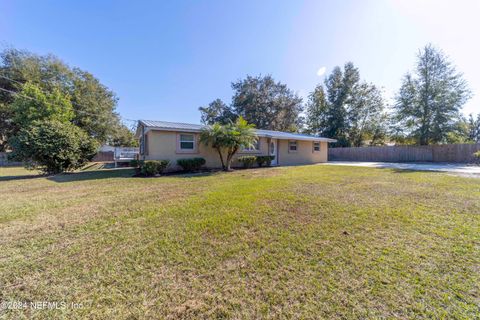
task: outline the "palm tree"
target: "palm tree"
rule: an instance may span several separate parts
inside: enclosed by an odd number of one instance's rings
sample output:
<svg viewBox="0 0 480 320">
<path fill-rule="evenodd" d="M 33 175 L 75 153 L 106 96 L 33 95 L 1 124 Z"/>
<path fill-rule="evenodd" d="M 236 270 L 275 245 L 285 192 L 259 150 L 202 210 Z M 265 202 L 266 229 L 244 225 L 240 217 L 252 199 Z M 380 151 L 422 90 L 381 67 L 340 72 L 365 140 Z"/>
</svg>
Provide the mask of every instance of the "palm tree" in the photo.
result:
<svg viewBox="0 0 480 320">
<path fill-rule="evenodd" d="M 210 145 L 218 152 L 222 165 L 222 169 L 225 171 L 231 171 L 231 164 L 233 157 L 241 147 L 252 147 L 258 139 L 254 129 L 254 125 L 249 124 L 246 120 L 239 116 L 235 123 L 230 123 L 226 125 L 223 125 L 216 123 L 203 129 L 200 136 L 200 141 L 207 146 Z M 226 158 L 224 158 L 224 152 L 226 152 Z"/>
</svg>

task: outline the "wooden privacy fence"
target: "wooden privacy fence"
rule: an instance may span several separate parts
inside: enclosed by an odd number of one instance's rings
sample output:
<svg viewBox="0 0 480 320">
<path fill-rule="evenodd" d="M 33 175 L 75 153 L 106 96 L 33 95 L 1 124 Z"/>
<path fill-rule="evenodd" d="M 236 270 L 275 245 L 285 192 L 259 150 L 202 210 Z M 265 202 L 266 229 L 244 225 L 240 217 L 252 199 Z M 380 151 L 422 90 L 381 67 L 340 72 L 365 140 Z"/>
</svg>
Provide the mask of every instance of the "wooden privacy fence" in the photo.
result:
<svg viewBox="0 0 480 320">
<path fill-rule="evenodd" d="M 92 160 L 92 161 L 97 162 L 113 162 L 114 160 L 114 152 L 112 151 L 99 151 Z"/>
<path fill-rule="evenodd" d="M 480 143 L 475 144 L 449 144 L 421 146 L 391 146 L 369 147 L 337 148 L 330 148 L 328 152 L 328 160 L 335 161 L 362 161 L 385 162 L 440 162 L 463 163 L 470 163 L 474 162 L 473 153 L 480 150 Z"/>
</svg>

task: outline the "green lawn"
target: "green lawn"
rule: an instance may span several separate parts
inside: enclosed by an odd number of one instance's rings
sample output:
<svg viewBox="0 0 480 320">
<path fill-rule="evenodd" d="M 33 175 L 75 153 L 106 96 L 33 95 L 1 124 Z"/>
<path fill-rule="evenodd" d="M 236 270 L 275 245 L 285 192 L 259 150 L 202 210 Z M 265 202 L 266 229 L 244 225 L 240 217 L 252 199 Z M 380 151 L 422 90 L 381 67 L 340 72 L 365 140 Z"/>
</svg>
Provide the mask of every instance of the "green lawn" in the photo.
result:
<svg viewBox="0 0 480 320">
<path fill-rule="evenodd" d="M 414 172 L 354 167 L 301 166 L 293 167 L 241 170 L 235 172 L 153 178 L 130 178 L 130 170 L 93 171 L 54 177 L 32 177 L 30 172 L 17 168 L 0 168 L 0 300 L 5 303 L 38 301 L 65 302 L 69 306 L 56 310 L 27 308 L 0 311 L 0 319 L 76 319 L 233 318 L 237 319 L 272 318 L 330 319 L 335 318 L 480 318 L 480 179 L 457 177 L 441 173 Z"/>
</svg>

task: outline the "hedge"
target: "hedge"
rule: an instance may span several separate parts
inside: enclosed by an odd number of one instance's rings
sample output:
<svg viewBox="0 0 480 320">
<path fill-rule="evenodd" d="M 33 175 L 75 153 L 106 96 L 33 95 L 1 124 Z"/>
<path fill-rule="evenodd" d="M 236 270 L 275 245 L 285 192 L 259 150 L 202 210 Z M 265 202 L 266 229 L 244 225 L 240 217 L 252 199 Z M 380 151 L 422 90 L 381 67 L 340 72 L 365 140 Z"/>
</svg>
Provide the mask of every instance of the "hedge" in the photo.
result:
<svg viewBox="0 0 480 320">
<path fill-rule="evenodd" d="M 206 162 L 204 158 L 197 157 L 195 158 L 177 159 L 177 163 L 183 170 L 188 172 L 200 170 L 203 165 L 205 165 Z"/>
<path fill-rule="evenodd" d="M 257 157 L 255 156 L 243 156 L 238 158 L 238 161 L 242 163 L 244 168 L 251 168 L 256 161 L 257 161 Z"/>
</svg>

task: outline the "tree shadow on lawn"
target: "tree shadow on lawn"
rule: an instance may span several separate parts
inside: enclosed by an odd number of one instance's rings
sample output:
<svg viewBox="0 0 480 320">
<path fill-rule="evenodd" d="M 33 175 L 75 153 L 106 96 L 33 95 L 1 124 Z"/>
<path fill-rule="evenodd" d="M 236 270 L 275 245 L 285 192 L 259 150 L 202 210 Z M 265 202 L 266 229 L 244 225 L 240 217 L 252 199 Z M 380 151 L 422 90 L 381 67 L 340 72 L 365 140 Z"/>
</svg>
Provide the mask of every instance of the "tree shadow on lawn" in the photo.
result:
<svg viewBox="0 0 480 320">
<path fill-rule="evenodd" d="M 128 178 L 133 177 L 134 173 L 134 169 L 130 168 L 117 168 L 119 169 L 103 170 L 94 170 L 79 172 L 65 173 L 49 176 L 46 179 L 59 183 L 90 180 L 106 179 L 115 178 Z"/>
<path fill-rule="evenodd" d="M 55 175 L 36 174 L 24 175 L 18 175 L 0 176 L 0 182 L 5 181 L 26 180 L 44 178 L 59 183 L 63 183 L 79 181 L 93 180 L 117 178 L 136 178 L 153 179 L 165 177 L 192 178 L 196 178 L 205 177 L 222 173 L 224 171 L 218 170 L 195 172 L 172 172 L 164 174 L 160 176 L 152 177 L 136 176 L 134 168 L 119 168 L 115 169 L 104 169 L 75 172 L 63 173 Z"/>
<path fill-rule="evenodd" d="M 98 170 L 94 170 L 83 172 L 65 173 L 52 176 L 48 176 L 47 179 L 60 183 L 71 182 L 75 181 L 96 180 L 100 179 L 123 178 L 155 179 L 160 178 L 166 177 L 189 178 L 197 178 L 209 176 L 217 174 L 222 171 L 213 171 L 191 172 L 187 173 L 183 172 L 174 172 L 163 174 L 159 176 L 149 177 L 139 176 L 135 175 L 135 169 L 131 168 L 118 168 L 116 169 Z"/>
<path fill-rule="evenodd" d="M 22 180 L 35 179 L 40 178 L 44 178 L 47 176 L 43 175 L 17 175 L 13 176 L 0 176 L 0 182 L 5 181 Z"/>
<path fill-rule="evenodd" d="M 99 170 L 84 172 L 77 172 L 65 173 L 54 175 L 36 174 L 26 175 L 4 176 L 0 176 L 0 182 L 4 181 L 27 180 L 43 178 L 59 183 L 79 181 L 92 180 L 104 179 L 113 178 L 125 178 L 132 177 L 134 173 L 134 170 L 130 168 L 125 169 L 105 170 Z"/>
</svg>

